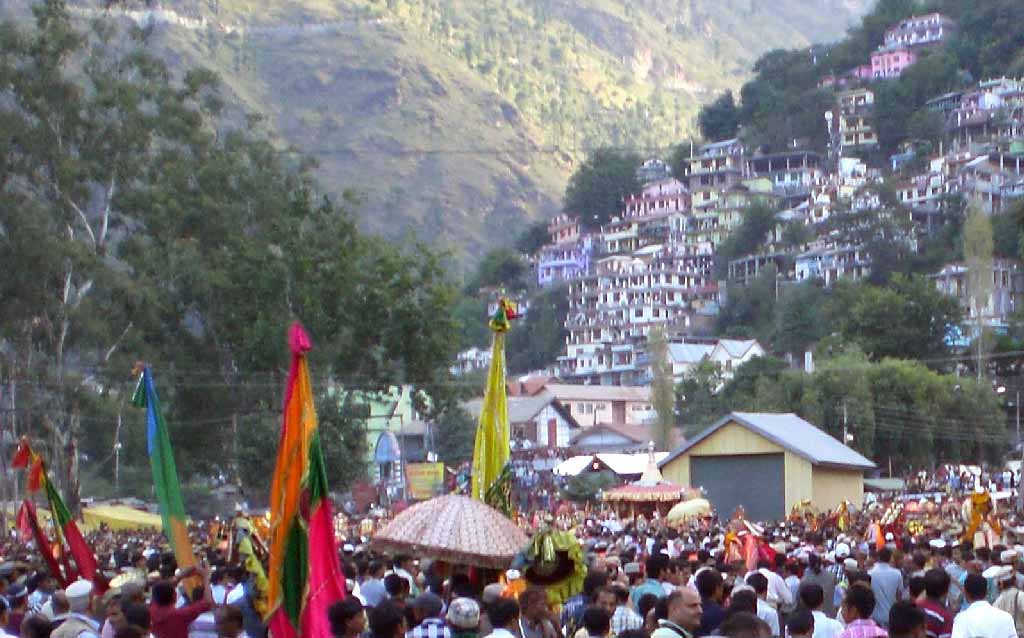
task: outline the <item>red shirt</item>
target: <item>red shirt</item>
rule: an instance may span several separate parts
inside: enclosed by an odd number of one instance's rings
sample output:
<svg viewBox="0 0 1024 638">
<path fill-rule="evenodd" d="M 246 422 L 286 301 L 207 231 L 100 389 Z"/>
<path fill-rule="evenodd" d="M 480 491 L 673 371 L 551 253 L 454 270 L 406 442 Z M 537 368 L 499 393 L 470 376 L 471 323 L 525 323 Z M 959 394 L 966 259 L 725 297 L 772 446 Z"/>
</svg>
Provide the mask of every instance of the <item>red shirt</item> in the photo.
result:
<svg viewBox="0 0 1024 638">
<path fill-rule="evenodd" d="M 954 615 L 943 605 L 932 601 L 925 598 L 916 603 L 925 612 L 926 620 L 926 631 L 928 638 L 947 638 L 951 637 Z"/>
<path fill-rule="evenodd" d="M 189 625 L 201 614 L 213 608 L 212 603 L 204 600 L 178 608 L 171 606 L 159 606 L 152 603 L 149 608 L 152 634 L 155 638 L 188 638 Z"/>
</svg>

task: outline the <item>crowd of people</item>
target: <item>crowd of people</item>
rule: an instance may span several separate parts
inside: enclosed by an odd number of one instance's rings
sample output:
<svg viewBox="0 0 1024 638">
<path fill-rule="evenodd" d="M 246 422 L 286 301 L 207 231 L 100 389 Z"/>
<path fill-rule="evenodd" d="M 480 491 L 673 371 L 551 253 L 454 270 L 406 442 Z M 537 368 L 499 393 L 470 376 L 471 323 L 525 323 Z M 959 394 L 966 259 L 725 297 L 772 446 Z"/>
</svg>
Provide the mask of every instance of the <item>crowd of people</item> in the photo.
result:
<svg viewBox="0 0 1024 638">
<path fill-rule="evenodd" d="M 572 530 L 582 547 L 586 570 L 581 591 L 555 605 L 546 589 L 515 570 L 493 571 L 421 558 L 378 554 L 364 526 L 343 527 L 339 559 L 350 596 L 332 606 L 328 615 L 334 638 L 701 638 L 705 636 L 823 638 L 1007 638 L 1024 635 L 1024 558 L 1024 530 L 1005 520 L 997 543 L 974 548 L 945 525 L 933 524 L 872 538 L 872 519 L 862 513 L 838 524 L 822 516 L 799 518 L 768 525 L 719 523 L 704 519 L 673 527 L 656 518 L 618 521 L 607 515 L 576 511 L 546 523 Z M 13 540 L 4 545 L 0 576 L 0 627 L 5 635 L 34 638 L 267 638 L 253 579 L 198 528 L 193 536 L 202 563 L 192 571 L 179 569 L 161 534 L 102 530 L 88 536 L 112 586 L 104 590 L 82 579 L 61 588 L 28 543 Z M 736 528 L 757 536 L 758 553 L 732 551 Z"/>
</svg>

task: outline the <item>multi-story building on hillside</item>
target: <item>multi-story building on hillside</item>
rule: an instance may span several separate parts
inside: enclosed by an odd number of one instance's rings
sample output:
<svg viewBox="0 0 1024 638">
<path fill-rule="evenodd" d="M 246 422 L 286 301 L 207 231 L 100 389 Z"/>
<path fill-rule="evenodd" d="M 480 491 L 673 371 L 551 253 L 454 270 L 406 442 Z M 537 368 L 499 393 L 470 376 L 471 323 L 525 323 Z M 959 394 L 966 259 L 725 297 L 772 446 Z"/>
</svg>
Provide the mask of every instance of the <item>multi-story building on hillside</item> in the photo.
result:
<svg viewBox="0 0 1024 638">
<path fill-rule="evenodd" d="M 716 203 L 722 191 L 741 182 L 747 175 L 746 151 L 738 139 L 732 139 L 705 145 L 685 162 L 683 179 L 687 181 L 694 208 L 706 208 Z"/>
<path fill-rule="evenodd" d="M 713 257 L 708 251 L 701 255 L 694 248 L 651 246 L 630 255 L 614 255 L 596 261 L 594 274 L 569 283 L 569 311 L 566 322 L 568 331 L 566 356 L 560 357 L 560 369 L 563 376 L 577 380 L 608 385 L 631 385 L 637 381 L 636 347 L 645 342 L 653 326 L 660 325 L 671 331 L 686 331 L 705 319 L 700 311 L 716 303 L 718 287 L 712 275 Z"/>
<path fill-rule="evenodd" d="M 838 135 L 840 154 L 846 151 L 854 151 L 875 148 L 878 144 L 878 137 L 871 124 L 870 119 L 874 105 L 874 94 L 870 89 L 862 88 L 841 92 L 837 95 Z"/>
<path fill-rule="evenodd" d="M 541 248 L 537 256 L 537 281 L 540 286 L 570 280 L 586 274 L 589 270 L 592 252 L 593 237 L 583 232 L 579 220 L 564 214 L 554 218 L 548 225 L 549 243 Z"/>
<path fill-rule="evenodd" d="M 1024 156 L 1001 153 L 993 153 L 980 156 L 966 163 L 959 171 L 956 182 L 950 187 L 970 197 L 976 197 L 988 213 L 1002 213 L 1010 202 L 1024 197 Z"/>
<path fill-rule="evenodd" d="M 999 78 L 980 82 L 974 89 L 960 94 L 955 106 L 946 111 L 946 127 L 952 139 L 953 149 L 970 150 L 990 149 L 999 141 L 1024 137 L 1024 83 L 1016 79 Z"/>
<path fill-rule="evenodd" d="M 820 279 L 827 288 L 840 280 L 858 280 L 870 274 L 871 264 L 870 256 L 863 246 L 843 245 L 813 249 L 797 256 L 795 262 L 795 281 L 804 281 L 812 279 Z"/>
<path fill-rule="evenodd" d="M 903 20 L 885 31 L 883 48 L 913 48 L 930 47 L 940 45 L 947 41 L 956 31 L 956 23 L 950 18 L 937 12 L 925 15 L 912 16 Z"/>
<path fill-rule="evenodd" d="M 871 52 L 870 61 L 873 79 L 886 79 L 899 77 L 903 71 L 917 62 L 918 54 L 914 49 L 907 47 L 899 47 L 895 48 L 885 48 Z"/>
<path fill-rule="evenodd" d="M 824 175 L 824 159 L 819 153 L 803 150 L 794 150 L 781 153 L 762 155 L 756 155 L 749 160 L 749 169 L 752 176 L 770 179 L 773 193 L 782 199 L 784 204 L 796 205 L 808 198 L 814 185 L 820 182 Z"/>
<path fill-rule="evenodd" d="M 992 290 L 982 310 L 982 320 L 986 326 L 998 329 L 1006 329 L 1010 315 L 1017 310 L 1024 299 L 1024 270 L 1019 260 L 998 258 L 993 260 L 991 276 Z M 964 310 L 965 320 L 975 320 L 976 315 L 971 303 L 970 279 L 967 267 L 961 262 L 949 263 L 931 277 L 935 282 L 937 289 L 956 298 Z"/>
</svg>

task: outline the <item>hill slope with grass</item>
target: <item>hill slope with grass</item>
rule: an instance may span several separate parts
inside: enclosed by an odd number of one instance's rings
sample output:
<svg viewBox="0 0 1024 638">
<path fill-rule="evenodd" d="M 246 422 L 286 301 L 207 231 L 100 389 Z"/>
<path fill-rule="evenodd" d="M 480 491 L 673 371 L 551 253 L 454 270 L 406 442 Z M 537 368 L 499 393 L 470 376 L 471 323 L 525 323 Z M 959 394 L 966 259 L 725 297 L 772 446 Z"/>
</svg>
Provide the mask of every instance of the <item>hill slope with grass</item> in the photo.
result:
<svg viewBox="0 0 1024 638">
<path fill-rule="evenodd" d="M 180 68 L 200 64 L 219 72 L 239 111 L 261 115 L 261 125 L 282 145 L 317 161 L 324 188 L 337 196 L 350 189 L 360 201 L 360 219 L 365 228 L 397 239 L 412 237 L 452 251 L 460 264 L 468 264 L 487 247 L 509 243 L 526 222 L 558 211 L 566 179 L 587 148 L 609 144 L 655 152 L 691 135 L 699 106 L 724 89 L 737 88 L 748 76 L 752 63 L 766 50 L 834 40 L 866 9 L 867 0 L 782 0 L 769 4 L 748 0 L 337 0 L 182 0 L 172 3 L 136 0 L 108 3 L 91 0 L 73 0 L 68 4 L 84 19 L 109 16 L 147 30 L 150 45 Z M 25 18 L 28 0 L 15 0 L 0 11 Z"/>
</svg>

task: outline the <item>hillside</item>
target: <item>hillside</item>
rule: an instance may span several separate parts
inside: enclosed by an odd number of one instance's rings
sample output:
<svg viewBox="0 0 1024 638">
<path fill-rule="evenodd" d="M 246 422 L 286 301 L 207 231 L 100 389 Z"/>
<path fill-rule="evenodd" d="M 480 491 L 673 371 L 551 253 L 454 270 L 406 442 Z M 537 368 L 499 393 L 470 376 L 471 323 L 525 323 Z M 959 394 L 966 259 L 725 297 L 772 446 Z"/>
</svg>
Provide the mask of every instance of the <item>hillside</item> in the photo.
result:
<svg viewBox="0 0 1024 638">
<path fill-rule="evenodd" d="M 110 12 L 148 27 L 151 46 L 182 67 L 201 63 L 218 71 L 244 110 L 264 115 L 263 127 L 283 145 L 316 159 L 325 188 L 338 195 L 350 189 L 360 197 L 360 219 L 365 228 L 397 239 L 412 237 L 452 251 L 464 266 L 489 245 L 510 242 L 524 222 L 557 211 L 566 179 L 585 148 L 605 144 L 661 149 L 690 134 L 699 105 L 724 89 L 739 87 L 757 56 L 768 49 L 833 40 L 865 9 L 866 0 L 783 0 L 770 6 L 750 0 L 633 0 L 203 0 L 183 0 L 170 4 L 127 0 Z M 96 0 L 73 0 L 69 3 L 83 18 L 106 14 Z M 3 4 L 23 17 L 28 0 Z"/>
</svg>

